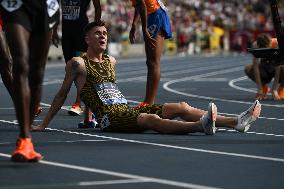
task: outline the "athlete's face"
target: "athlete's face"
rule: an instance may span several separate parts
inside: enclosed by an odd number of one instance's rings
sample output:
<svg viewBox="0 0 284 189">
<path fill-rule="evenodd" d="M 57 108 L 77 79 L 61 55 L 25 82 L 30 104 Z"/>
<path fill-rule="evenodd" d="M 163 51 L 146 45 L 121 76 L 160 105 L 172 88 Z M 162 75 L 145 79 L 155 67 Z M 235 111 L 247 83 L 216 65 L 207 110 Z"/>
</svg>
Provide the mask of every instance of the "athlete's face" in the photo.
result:
<svg viewBox="0 0 284 189">
<path fill-rule="evenodd" d="M 87 43 L 91 48 L 98 49 L 102 51 L 106 50 L 107 44 L 107 29 L 103 26 L 99 26 L 97 27 L 93 27 L 88 33 L 86 41 Z"/>
</svg>

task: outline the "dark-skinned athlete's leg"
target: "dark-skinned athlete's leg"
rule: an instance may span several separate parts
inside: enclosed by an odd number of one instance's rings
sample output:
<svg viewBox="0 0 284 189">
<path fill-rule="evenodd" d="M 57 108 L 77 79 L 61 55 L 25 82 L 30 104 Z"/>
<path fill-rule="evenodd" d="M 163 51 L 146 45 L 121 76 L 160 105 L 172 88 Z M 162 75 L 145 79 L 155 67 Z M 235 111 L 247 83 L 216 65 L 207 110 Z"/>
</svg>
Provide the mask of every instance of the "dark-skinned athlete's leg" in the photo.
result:
<svg viewBox="0 0 284 189">
<path fill-rule="evenodd" d="M 0 72 L 2 79 L 2 80 L 10 95 L 12 97 L 13 94 L 12 89 L 12 83 L 13 79 L 12 74 L 12 58 L 9 49 L 6 39 L 5 33 L 1 30 L 0 33 Z"/>
<path fill-rule="evenodd" d="M 51 32 L 43 34 L 34 34 L 31 36 L 30 32 L 21 25 L 12 23 L 7 23 L 5 30 L 7 33 L 7 39 L 13 60 L 13 79 L 14 103 L 16 111 L 16 114 L 20 129 L 20 132 L 16 150 L 12 153 L 12 160 L 20 162 L 23 161 L 37 161 L 43 158 L 41 155 L 35 151 L 31 139 L 30 127 L 33 121 L 36 107 L 38 107 L 41 95 L 41 84 L 43 76 L 43 72 L 46 60 L 50 40 Z"/>
<path fill-rule="evenodd" d="M 164 41 L 165 40 L 163 32 L 160 31 L 156 37 L 156 38 L 149 41 L 145 42 L 146 60 L 147 70 L 148 68 L 147 76 L 146 91 L 146 95 L 144 101 L 144 102 L 148 104 L 153 104 L 155 101 L 156 95 L 157 95 L 160 78 L 160 61 L 161 55 L 163 51 Z"/>
<path fill-rule="evenodd" d="M 49 47 L 50 45 L 52 32 L 50 30 L 50 32 L 37 35 L 30 39 L 30 53 L 29 68 L 30 66 L 29 82 L 31 98 L 32 99 L 30 106 L 30 127 L 33 122 L 35 116 L 36 115 L 31 112 L 37 112 L 40 105 L 40 102 L 42 94 L 42 85 L 44 74 L 46 62 L 48 55 Z"/>
</svg>

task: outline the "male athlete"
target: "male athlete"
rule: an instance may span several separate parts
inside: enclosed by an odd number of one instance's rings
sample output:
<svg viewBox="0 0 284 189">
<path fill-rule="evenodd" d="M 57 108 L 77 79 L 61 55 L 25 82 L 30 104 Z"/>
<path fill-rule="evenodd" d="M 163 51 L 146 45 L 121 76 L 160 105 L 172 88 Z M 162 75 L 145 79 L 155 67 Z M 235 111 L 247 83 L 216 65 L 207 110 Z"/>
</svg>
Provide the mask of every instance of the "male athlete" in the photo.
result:
<svg viewBox="0 0 284 189">
<path fill-rule="evenodd" d="M 252 122 L 260 116 L 261 106 L 259 102 L 255 101 L 251 107 L 237 117 L 226 117 L 217 115 L 217 108 L 214 103 L 210 103 L 207 112 L 193 107 L 184 102 L 174 103 L 166 103 L 163 105 L 154 104 L 141 107 L 134 109 L 130 108 L 127 101 L 119 90 L 116 83 L 115 68 L 116 60 L 112 57 L 104 53 L 107 46 L 107 30 L 103 22 L 97 21 L 87 25 L 85 29 L 85 39 L 88 46 L 87 52 L 81 57 L 74 57 L 68 62 L 65 68 L 66 72 L 64 80 L 60 89 L 57 93 L 45 118 L 42 124 L 32 129 L 35 131 L 43 131 L 63 105 L 73 81 L 81 92 L 81 99 L 91 110 L 95 112 L 100 124 L 101 129 L 106 132 L 126 132 L 130 133 L 137 132 L 142 132 L 148 130 L 153 130 L 161 133 L 182 134 L 196 132 L 203 132 L 208 135 L 213 135 L 216 129 L 215 126 L 224 126 L 235 129 L 242 132 L 246 132 L 249 128 Z M 172 120 L 178 116 L 185 121 Z"/>
<path fill-rule="evenodd" d="M 147 72 L 146 95 L 143 102 L 138 105 L 138 107 L 150 104 L 150 105 L 155 102 L 155 98 L 157 94 L 160 78 L 160 60 L 164 45 L 164 40 L 172 37 L 171 26 L 169 17 L 167 13 L 167 10 L 163 3 L 159 0 L 132 0 L 132 5 L 135 7 L 135 11 L 131 30 L 130 31 L 129 38 L 131 43 L 135 43 L 135 35 L 138 22 L 141 17 L 142 28 L 145 44 Z"/>
<path fill-rule="evenodd" d="M 20 131 L 19 137 L 17 143 L 16 150 L 12 153 L 11 160 L 19 162 L 35 162 L 43 158 L 40 154 L 36 152 L 32 143 L 30 129 L 34 119 L 36 109 L 39 105 L 41 98 L 43 76 L 48 53 L 53 26 L 59 21 L 59 4 L 57 0 L 16 0 L 12 1 L 8 0 L 2 0 L 0 7 L 1 14 L 3 19 L 6 36 L 12 59 L 12 74 L 13 82 L 12 86 L 13 94 L 13 99 Z"/>
<path fill-rule="evenodd" d="M 84 39 L 83 29 L 89 22 L 87 15 L 87 11 L 90 5 L 91 0 L 61 0 L 62 10 L 62 45 L 63 55 L 66 63 L 73 57 L 79 56 L 88 49 Z M 80 92 L 77 88 L 77 93 L 75 101 L 68 112 L 71 115 L 75 116 L 79 115 L 83 112 L 81 108 Z M 95 10 L 95 15 L 94 20 L 101 20 L 101 11 L 100 0 L 92 0 Z M 57 46 L 58 41 L 57 26 L 54 30 L 53 40 L 56 46 Z"/>
</svg>

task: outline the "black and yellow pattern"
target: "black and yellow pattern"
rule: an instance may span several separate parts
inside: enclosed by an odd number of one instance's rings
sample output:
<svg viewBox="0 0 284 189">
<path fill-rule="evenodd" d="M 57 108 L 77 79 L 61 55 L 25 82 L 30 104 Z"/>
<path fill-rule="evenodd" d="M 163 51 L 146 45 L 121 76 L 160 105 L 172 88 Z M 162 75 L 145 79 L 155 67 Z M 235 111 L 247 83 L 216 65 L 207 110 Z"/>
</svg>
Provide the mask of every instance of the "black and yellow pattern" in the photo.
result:
<svg viewBox="0 0 284 189">
<path fill-rule="evenodd" d="M 111 63 L 108 55 L 103 55 L 103 62 L 99 63 L 87 58 L 87 56 L 83 54 L 82 58 L 84 59 L 87 72 L 86 82 L 82 90 L 80 95 L 82 100 L 95 114 L 97 119 L 100 120 L 104 115 L 108 115 L 110 126 L 104 129 L 104 131 L 115 132 L 142 132 L 146 130 L 138 126 L 137 123 L 137 118 L 140 113 L 149 113 L 156 114 L 161 117 L 162 113 L 162 105 L 153 105 L 139 108 L 135 110 L 131 108 L 126 104 L 105 105 L 101 100 L 96 92 L 96 85 L 102 83 L 107 82 L 111 82 L 115 83 L 116 79 L 115 70 L 114 66 Z"/>
</svg>

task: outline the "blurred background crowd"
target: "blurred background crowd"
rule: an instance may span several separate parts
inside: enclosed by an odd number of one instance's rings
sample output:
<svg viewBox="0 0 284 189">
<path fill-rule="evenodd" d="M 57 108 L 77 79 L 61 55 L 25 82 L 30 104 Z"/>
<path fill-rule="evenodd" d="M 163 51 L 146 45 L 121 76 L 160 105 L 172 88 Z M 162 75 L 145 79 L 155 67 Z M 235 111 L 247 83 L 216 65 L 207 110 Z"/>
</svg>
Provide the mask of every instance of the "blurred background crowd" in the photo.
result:
<svg viewBox="0 0 284 189">
<path fill-rule="evenodd" d="M 247 48 L 251 46 L 257 35 L 264 32 L 269 33 L 273 36 L 274 34 L 270 8 L 269 4 L 269 0 L 196 0 L 162 0 L 167 7 L 171 20 L 174 37 L 166 42 L 165 47 L 165 53 L 183 56 L 187 55 L 203 53 L 245 52 Z M 102 10 L 102 19 L 107 22 L 109 29 L 109 44 L 115 44 L 115 51 L 119 51 L 115 55 L 127 54 L 130 46 L 128 38 L 134 12 L 134 8 L 131 5 L 130 0 L 121 0 L 117 1 L 111 0 L 101 0 Z M 284 16 L 284 0 L 279 0 L 279 14 Z M 142 30 L 138 34 L 138 43 L 143 44 Z M 90 7 L 88 14 L 92 20 L 94 13 L 94 8 Z"/>
</svg>

